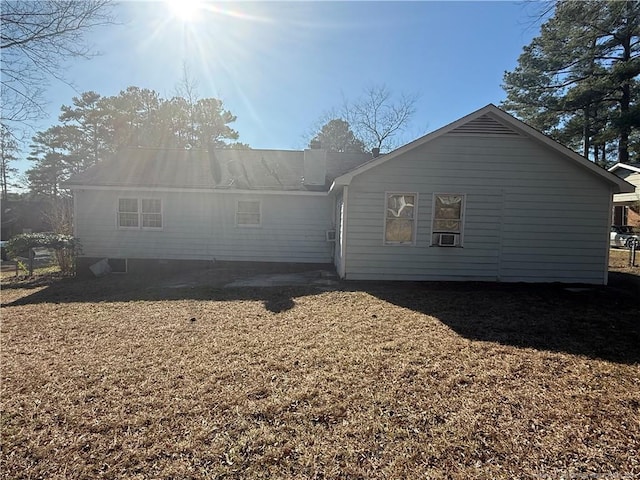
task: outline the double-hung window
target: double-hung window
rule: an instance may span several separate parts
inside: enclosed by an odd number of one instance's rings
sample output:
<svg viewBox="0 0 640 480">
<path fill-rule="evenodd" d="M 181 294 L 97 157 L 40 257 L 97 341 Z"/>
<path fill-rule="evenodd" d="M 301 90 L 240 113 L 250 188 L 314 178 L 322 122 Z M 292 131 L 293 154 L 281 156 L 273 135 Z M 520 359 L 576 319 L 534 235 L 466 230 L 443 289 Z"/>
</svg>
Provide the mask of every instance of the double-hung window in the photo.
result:
<svg viewBox="0 0 640 480">
<path fill-rule="evenodd" d="M 160 199 L 141 199 L 141 222 L 142 228 L 162 228 L 162 207 Z"/>
<path fill-rule="evenodd" d="M 123 228 L 139 228 L 139 223 L 138 198 L 120 198 L 118 204 L 118 227 Z"/>
<path fill-rule="evenodd" d="M 236 221 L 237 226 L 250 227 L 259 227 L 261 224 L 261 205 L 260 201 L 252 201 L 240 200 L 237 202 Z"/>
<path fill-rule="evenodd" d="M 418 197 L 417 193 L 387 193 L 385 200 L 385 210 L 384 241 L 385 245 L 414 245 L 416 238 L 417 202 Z"/>
<path fill-rule="evenodd" d="M 433 198 L 432 241 L 432 245 L 449 246 L 462 246 L 462 240 L 465 200 L 465 195 L 461 194 L 443 194 L 435 193 Z"/>
<path fill-rule="evenodd" d="M 119 228 L 128 229 L 162 229 L 163 224 L 162 211 L 162 202 L 160 199 L 136 198 L 118 198 L 117 224 Z"/>
</svg>

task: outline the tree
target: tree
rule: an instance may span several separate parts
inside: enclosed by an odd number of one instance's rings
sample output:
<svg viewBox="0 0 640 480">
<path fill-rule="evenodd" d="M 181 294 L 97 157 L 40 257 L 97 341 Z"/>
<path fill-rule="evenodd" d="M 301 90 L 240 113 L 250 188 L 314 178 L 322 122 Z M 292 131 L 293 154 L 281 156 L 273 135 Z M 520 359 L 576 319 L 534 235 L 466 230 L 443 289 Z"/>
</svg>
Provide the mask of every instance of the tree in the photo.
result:
<svg viewBox="0 0 640 480">
<path fill-rule="evenodd" d="M 237 117 L 229 111 L 224 109 L 222 101 L 214 98 L 199 99 L 195 105 L 193 120 L 194 137 L 196 141 L 196 146 L 203 148 L 211 147 L 218 148 L 227 148 L 229 145 L 228 140 L 237 140 L 239 136 L 238 132 L 230 127 L 229 124 L 235 122 Z"/>
<path fill-rule="evenodd" d="M 17 173 L 17 169 L 11 165 L 13 161 L 17 160 L 18 144 L 10 129 L 4 125 L 0 125 L 0 168 L 1 196 L 2 200 L 8 200 L 8 188 L 11 177 Z"/>
<path fill-rule="evenodd" d="M 157 92 L 153 90 L 131 86 L 114 96 L 103 98 L 101 104 L 110 130 L 111 148 L 115 151 L 124 146 L 163 145 L 162 132 L 162 124 L 159 113 L 162 100 Z"/>
<path fill-rule="evenodd" d="M 236 141 L 239 134 L 228 125 L 237 119 L 230 111 L 224 109 L 222 101 L 214 98 L 199 99 L 192 106 L 186 98 L 174 97 L 169 100 L 163 99 L 153 90 L 130 87 L 115 96 L 103 97 L 95 92 L 85 92 L 73 99 L 71 106 L 62 105 L 58 124 L 36 134 L 33 138 L 29 159 L 35 163 L 26 173 L 27 181 L 32 194 L 53 199 L 65 195 L 60 190 L 60 184 L 70 176 L 95 164 L 127 146 L 166 147 L 183 148 L 188 145 L 194 148 L 249 148 Z"/>
<path fill-rule="evenodd" d="M 556 1 L 554 15 L 541 25 L 541 34 L 525 47 L 518 60 L 518 66 L 511 72 L 505 72 L 503 87 L 507 94 L 503 107 L 542 131 L 582 152 L 600 163 L 605 164 L 610 153 L 612 142 L 616 144 L 618 162 L 628 162 L 630 151 L 635 151 L 633 131 L 640 126 L 640 111 L 638 105 L 638 84 L 637 77 L 640 73 L 640 2 L 632 1 L 622 2 L 596 1 Z"/>
<path fill-rule="evenodd" d="M 314 143 L 319 143 L 322 148 L 330 151 L 344 153 L 365 153 L 365 147 L 364 142 L 356 137 L 347 121 L 339 118 L 335 118 L 330 120 L 322 126 L 320 130 L 312 139 L 309 144 L 310 146 Z"/>
<path fill-rule="evenodd" d="M 101 95 L 91 91 L 72 98 L 73 106 L 62 105 L 59 119 L 64 127 L 57 132 L 60 136 L 60 142 L 67 152 L 67 162 L 72 172 L 79 172 L 93 165 L 113 151 L 110 126 L 108 122 L 108 117 Z"/>
<path fill-rule="evenodd" d="M 30 190 L 34 195 L 47 198 L 54 200 L 58 198 L 60 194 L 60 183 L 68 177 L 68 157 L 65 153 L 65 149 L 63 127 L 59 126 L 54 126 L 43 132 L 38 132 L 33 138 L 33 142 L 31 146 L 31 154 L 27 159 L 34 162 L 35 166 L 25 172 L 27 177 L 28 185 Z"/>
<path fill-rule="evenodd" d="M 345 101 L 343 106 L 344 118 L 352 128 L 356 137 L 362 140 L 368 150 L 377 148 L 381 151 L 388 151 L 398 146 L 403 140 L 397 136 L 406 129 L 414 114 L 417 100 L 417 94 L 402 94 L 395 99 L 390 90 L 384 85 L 367 87 L 363 95 L 354 101 Z"/>
<path fill-rule="evenodd" d="M 237 131 L 228 126 L 238 119 L 229 110 L 224 110 L 222 101 L 214 98 L 199 98 L 197 81 L 191 76 L 186 64 L 183 64 L 183 75 L 176 89 L 176 96 L 170 100 L 172 113 L 170 118 L 175 121 L 173 131 L 176 136 L 177 146 L 183 147 L 187 145 L 197 148 L 227 148 L 231 145 L 226 140 L 237 140 L 239 136 Z"/>
<path fill-rule="evenodd" d="M 49 80 L 54 79 L 65 81 L 65 68 L 68 60 L 77 57 L 90 58 L 93 54 L 84 37 L 92 29 L 99 26 L 113 23 L 111 12 L 111 0 L 64 1 L 49 0 L 26 1 L 17 0 L 3 2 L 0 17 L 2 28 L 0 39 L 0 50 L 2 55 L 1 68 L 2 72 L 1 93 L 3 100 L 1 123 L 13 122 L 25 124 L 43 117 L 44 90 Z"/>
</svg>

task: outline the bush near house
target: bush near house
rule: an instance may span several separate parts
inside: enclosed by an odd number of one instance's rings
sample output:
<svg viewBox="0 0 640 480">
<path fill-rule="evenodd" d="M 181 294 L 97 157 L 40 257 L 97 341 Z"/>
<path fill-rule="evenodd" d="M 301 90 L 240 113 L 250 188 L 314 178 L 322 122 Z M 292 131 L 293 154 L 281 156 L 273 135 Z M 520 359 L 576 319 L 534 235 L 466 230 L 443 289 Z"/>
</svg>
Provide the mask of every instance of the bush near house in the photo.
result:
<svg viewBox="0 0 640 480">
<path fill-rule="evenodd" d="M 20 234 L 13 237 L 6 243 L 6 250 L 8 258 L 25 257 L 29 257 L 29 250 L 33 248 L 43 248 L 54 249 L 57 263 L 63 273 L 72 273 L 74 269 L 75 257 L 80 248 L 80 244 L 73 236 L 55 233 L 46 232 L 44 233 L 38 233 Z"/>
</svg>

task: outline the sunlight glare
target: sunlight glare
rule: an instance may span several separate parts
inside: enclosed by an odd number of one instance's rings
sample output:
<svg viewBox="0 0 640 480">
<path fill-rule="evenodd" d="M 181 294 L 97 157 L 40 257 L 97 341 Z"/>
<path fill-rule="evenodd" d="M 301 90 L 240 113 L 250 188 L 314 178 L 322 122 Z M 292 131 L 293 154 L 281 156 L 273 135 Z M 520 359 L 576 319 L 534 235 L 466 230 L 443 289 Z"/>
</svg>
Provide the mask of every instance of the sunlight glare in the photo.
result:
<svg viewBox="0 0 640 480">
<path fill-rule="evenodd" d="M 171 15 L 175 18 L 186 23 L 196 21 L 203 7 L 203 2 L 200 0 L 165 0 L 166 5 Z"/>
</svg>

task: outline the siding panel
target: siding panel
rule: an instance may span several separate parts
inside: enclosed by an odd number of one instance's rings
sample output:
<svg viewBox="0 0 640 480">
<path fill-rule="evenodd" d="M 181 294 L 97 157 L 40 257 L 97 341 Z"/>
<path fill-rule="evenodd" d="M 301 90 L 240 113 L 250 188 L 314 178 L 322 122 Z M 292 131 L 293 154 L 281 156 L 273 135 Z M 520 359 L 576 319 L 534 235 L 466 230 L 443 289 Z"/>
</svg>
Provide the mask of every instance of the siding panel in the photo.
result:
<svg viewBox="0 0 640 480">
<path fill-rule="evenodd" d="M 558 154 L 525 137 L 444 136 L 353 178 L 349 190 L 349 227 L 347 238 L 349 247 L 346 262 L 346 277 L 353 279 L 465 280 L 471 279 L 540 282 L 561 281 L 570 282 L 603 283 L 605 271 L 610 190 L 599 178 Z M 416 246 L 384 246 L 384 191 L 417 192 L 419 196 Z M 444 248 L 431 246 L 432 193 L 466 193 L 463 248 Z"/>
<path fill-rule="evenodd" d="M 223 193 L 166 193 L 134 195 L 130 192 L 104 191 L 78 191 L 76 219 L 78 237 L 83 246 L 83 255 L 91 257 L 177 259 L 327 263 L 332 262 L 333 244 L 325 240 L 325 230 L 333 228 L 332 211 L 332 199 L 324 196 L 246 195 Z M 163 203 L 163 229 L 159 231 L 118 229 L 116 225 L 116 207 L 118 197 L 130 197 L 161 198 Z M 235 223 L 236 202 L 241 199 L 262 201 L 261 227 L 238 227 Z"/>
</svg>

